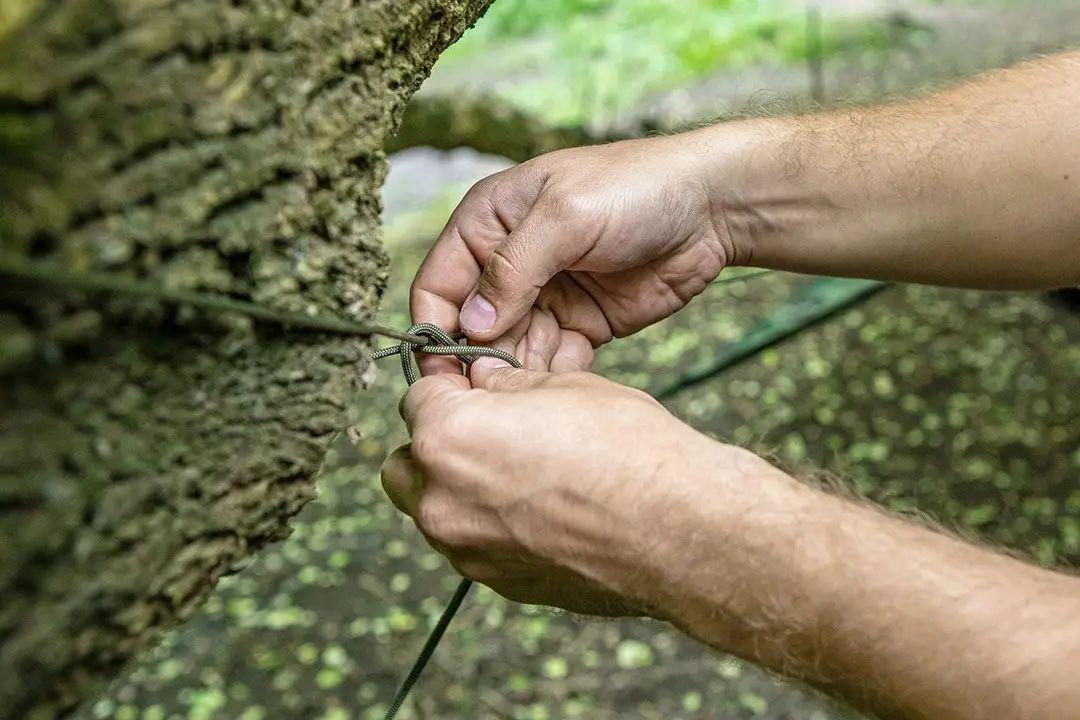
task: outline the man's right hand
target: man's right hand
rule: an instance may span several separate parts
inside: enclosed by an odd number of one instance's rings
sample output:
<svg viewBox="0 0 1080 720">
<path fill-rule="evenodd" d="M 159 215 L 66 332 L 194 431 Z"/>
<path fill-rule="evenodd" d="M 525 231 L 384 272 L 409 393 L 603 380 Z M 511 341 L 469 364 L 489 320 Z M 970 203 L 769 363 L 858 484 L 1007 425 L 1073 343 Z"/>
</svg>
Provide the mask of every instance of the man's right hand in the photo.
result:
<svg viewBox="0 0 1080 720">
<path fill-rule="evenodd" d="M 591 359 L 593 348 L 615 337 L 630 334 L 679 310 L 724 268 L 744 255 L 713 212 L 704 179 L 710 159 L 691 134 L 556 151 L 480 180 L 463 198 L 422 265 L 412 286 L 411 309 L 415 322 L 431 322 L 449 330 L 460 329 L 476 342 L 498 341 L 512 351 L 541 333 L 557 358 L 551 369 L 582 369 Z M 428 373 L 451 365 L 445 358 L 425 358 Z M 528 327 L 538 319 L 558 332 L 530 333 Z"/>
</svg>

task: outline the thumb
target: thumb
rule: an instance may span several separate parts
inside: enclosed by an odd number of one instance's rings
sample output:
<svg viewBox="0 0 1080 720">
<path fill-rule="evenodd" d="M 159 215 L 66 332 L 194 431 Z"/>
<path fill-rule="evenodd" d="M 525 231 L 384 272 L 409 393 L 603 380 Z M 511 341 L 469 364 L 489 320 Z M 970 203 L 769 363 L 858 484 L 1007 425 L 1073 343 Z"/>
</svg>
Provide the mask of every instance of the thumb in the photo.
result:
<svg viewBox="0 0 1080 720">
<path fill-rule="evenodd" d="M 538 203 L 505 240 L 495 247 L 486 260 L 475 290 L 462 307 L 459 317 L 460 326 L 471 338 L 481 341 L 489 341 L 504 334 L 530 310 L 541 289 L 555 274 L 568 267 L 585 252 L 574 252 L 574 235 L 568 232 L 564 223 L 556 222 L 554 213 L 546 211 L 543 203 Z"/>
<path fill-rule="evenodd" d="M 494 367 L 490 364 L 477 362 L 470 367 L 470 378 L 474 388 L 482 389 L 491 392 L 507 392 L 532 388 L 537 386 L 549 377 L 552 373 L 514 368 L 504 365 Z"/>
</svg>

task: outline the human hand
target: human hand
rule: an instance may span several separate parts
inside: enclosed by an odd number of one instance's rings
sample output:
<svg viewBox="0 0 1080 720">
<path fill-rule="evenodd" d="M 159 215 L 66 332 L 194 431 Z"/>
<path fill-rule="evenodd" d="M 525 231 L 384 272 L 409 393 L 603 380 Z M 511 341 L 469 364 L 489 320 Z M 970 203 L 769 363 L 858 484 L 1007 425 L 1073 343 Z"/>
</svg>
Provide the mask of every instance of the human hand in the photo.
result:
<svg viewBox="0 0 1080 720">
<path fill-rule="evenodd" d="M 473 374 L 475 390 L 462 375 L 428 375 L 413 386 L 402 403 L 402 413 L 412 433 L 412 445 L 400 448 L 387 459 L 382 472 L 383 485 L 396 506 L 411 516 L 432 546 L 448 557 L 458 572 L 518 601 L 557 606 L 582 613 L 608 615 L 656 615 L 658 577 L 666 575 L 685 553 L 681 546 L 686 533 L 694 534 L 693 517 L 707 491 L 694 482 L 708 481 L 746 452 L 716 443 L 682 423 L 648 395 L 587 373 L 552 374 L 520 370 L 479 368 Z M 674 554 L 658 550 L 671 544 Z"/>
<path fill-rule="evenodd" d="M 615 337 L 630 334 L 679 310 L 724 268 L 745 256 L 714 215 L 705 178 L 709 157 L 696 133 L 556 151 L 478 181 L 460 203 L 419 270 L 412 287 L 411 308 L 415 322 L 430 322 L 450 330 L 461 329 L 475 341 L 489 343 L 498 340 L 508 351 L 528 342 L 532 307 L 553 319 L 560 359 L 552 370 L 584 369 L 591 360 L 593 348 Z M 422 358 L 426 373 L 454 368 L 452 359 Z"/>
</svg>

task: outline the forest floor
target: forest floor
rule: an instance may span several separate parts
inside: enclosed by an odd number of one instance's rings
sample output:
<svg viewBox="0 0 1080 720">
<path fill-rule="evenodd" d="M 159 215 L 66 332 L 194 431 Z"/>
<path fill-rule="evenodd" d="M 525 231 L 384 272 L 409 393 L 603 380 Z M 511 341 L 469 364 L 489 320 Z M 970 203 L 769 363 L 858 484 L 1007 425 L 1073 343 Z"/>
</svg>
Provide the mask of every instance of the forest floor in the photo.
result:
<svg viewBox="0 0 1080 720">
<path fill-rule="evenodd" d="M 916 513 L 1048 563 L 1080 564 L 1080 399 L 1075 390 L 1080 370 L 1080 316 L 1035 295 L 984 293 L 894 285 L 859 306 L 669 400 L 670 409 L 698 429 L 770 453 L 786 466 L 801 471 L 828 470 L 866 496 L 903 513 Z M 250 567 L 224 581 L 197 617 L 173 632 L 78 717 L 135 720 L 241 718 L 245 720 L 378 718 L 458 578 L 383 497 L 377 479 L 382 457 L 406 439 L 395 409 L 404 381 L 390 359 L 356 403 L 357 440 L 337 443 L 319 484 L 320 497 L 295 520 L 293 537 L 262 552 Z M 467 601 L 404 712 L 402 720 L 597 718 L 839 720 L 858 716 L 795 684 L 779 681 L 740 661 L 715 654 L 656 622 L 597 622 L 510 603 L 479 587 Z M 1011 2 L 1005 10 L 962 7 L 932 37 L 955 37 L 947 46 L 863 64 L 862 74 L 840 61 L 826 69 L 831 98 L 855 96 L 843 73 L 890 93 L 1080 41 L 1080 11 L 1058 15 L 1052 4 Z M 626 383 L 652 390 L 701 363 L 763 321 L 812 280 L 787 274 L 772 274 L 710 289 L 684 312 L 632 338 L 617 341 L 598 354 L 597 371 Z M 445 154 L 416 148 L 395 156 L 385 192 L 387 239 L 393 273 L 380 319 L 389 325 L 407 326 L 406 291 L 413 271 L 455 202 L 472 181 L 505 165 L 504 161 L 465 150 Z M 806 90 L 783 85 L 796 69 L 774 68 L 772 85 L 753 68 L 736 80 L 723 73 L 643 103 L 642 114 L 661 108 L 702 117 L 724 112 L 762 91 L 796 98 Z M 717 101 L 723 83 L 753 89 L 739 100 Z M 998 27 L 1002 16 L 1012 25 L 980 39 L 979 28 Z"/>
</svg>

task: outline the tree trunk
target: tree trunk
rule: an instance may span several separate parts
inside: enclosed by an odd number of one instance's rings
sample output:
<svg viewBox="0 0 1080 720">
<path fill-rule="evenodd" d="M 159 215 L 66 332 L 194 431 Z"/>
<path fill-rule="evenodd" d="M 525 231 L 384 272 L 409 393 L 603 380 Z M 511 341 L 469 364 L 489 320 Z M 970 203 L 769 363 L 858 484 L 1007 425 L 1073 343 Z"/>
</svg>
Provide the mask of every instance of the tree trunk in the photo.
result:
<svg viewBox="0 0 1080 720">
<path fill-rule="evenodd" d="M 151 282 L 165 288 L 220 294 L 281 311 L 365 319 L 376 311 L 386 265 L 377 233 L 385 142 L 406 102 L 440 52 L 481 15 L 491 0 L 263 0 L 249 4 L 218 0 L 23 0 L 19 17 L 0 17 L 0 249 L 7 256 L 56 263 L 75 273 L 92 272 Z M 262 326 L 244 317 L 127 298 L 94 299 L 57 284 L 33 284 L 0 275 L 0 693 L 0 717 L 47 718 L 67 713 L 169 624 L 190 614 L 220 576 L 235 569 L 260 546 L 287 534 L 287 521 L 313 494 L 313 480 L 328 442 L 347 421 L 347 409 L 369 360 L 369 341 Z"/>
</svg>

